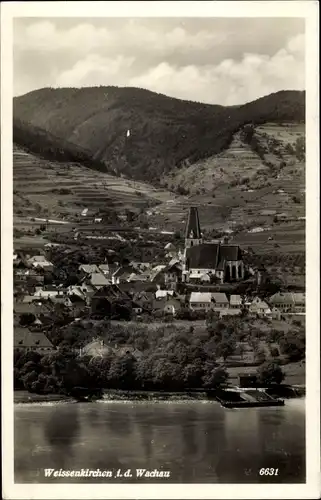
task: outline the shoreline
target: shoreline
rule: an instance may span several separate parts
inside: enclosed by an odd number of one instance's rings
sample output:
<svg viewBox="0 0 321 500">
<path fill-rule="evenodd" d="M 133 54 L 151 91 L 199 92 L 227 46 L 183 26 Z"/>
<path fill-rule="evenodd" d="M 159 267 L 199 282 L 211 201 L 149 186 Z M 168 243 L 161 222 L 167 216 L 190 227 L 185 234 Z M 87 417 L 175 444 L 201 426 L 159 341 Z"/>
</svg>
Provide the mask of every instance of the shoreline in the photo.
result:
<svg viewBox="0 0 321 500">
<path fill-rule="evenodd" d="M 114 390 L 106 390 L 102 398 L 95 401 L 105 401 L 134 402 L 138 401 L 145 402 L 172 401 L 202 401 L 217 402 L 214 393 L 210 393 L 206 391 L 182 391 L 178 392 L 160 391 L 136 391 Z M 14 404 L 47 403 L 56 403 L 60 402 L 69 403 L 74 403 L 78 401 L 70 396 L 58 394 L 40 394 L 30 393 L 26 391 L 14 391 Z M 292 388 L 295 392 L 285 397 L 285 399 L 297 399 L 305 396 L 305 386 L 292 386 Z M 280 393 L 280 397 L 284 397 L 284 395 Z"/>
</svg>

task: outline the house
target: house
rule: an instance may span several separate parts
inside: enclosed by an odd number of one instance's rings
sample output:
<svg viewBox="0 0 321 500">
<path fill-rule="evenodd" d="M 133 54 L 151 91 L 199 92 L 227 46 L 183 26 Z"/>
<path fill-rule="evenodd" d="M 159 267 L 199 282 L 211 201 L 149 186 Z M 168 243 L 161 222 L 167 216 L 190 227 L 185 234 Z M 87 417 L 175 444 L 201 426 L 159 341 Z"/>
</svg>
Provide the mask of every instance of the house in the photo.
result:
<svg viewBox="0 0 321 500">
<path fill-rule="evenodd" d="M 276 320 L 280 320 L 281 318 L 281 312 L 277 307 L 273 307 L 271 310 L 271 318 Z"/>
<path fill-rule="evenodd" d="M 37 255 L 32 257 L 31 257 L 27 260 L 27 264 L 37 269 L 37 268 L 44 269 L 52 271 L 54 267 L 53 264 L 46 259 L 45 256 L 41 255 Z"/>
<path fill-rule="evenodd" d="M 133 294 L 133 300 L 134 304 L 138 305 L 142 310 L 142 312 L 146 311 L 148 312 L 152 310 L 154 298 L 154 293 L 152 292 L 147 292 L 143 291 L 141 292 L 137 292 Z"/>
<path fill-rule="evenodd" d="M 170 252 L 174 252 L 175 250 L 175 245 L 174 247 L 173 243 L 170 242 L 166 244 L 164 248 L 165 251 Z"/>
<path fill-rule="evenodd" d="M 124 282 L 128 282 L 131 276 L 133 275 L 134 271 L 133 267 L 129 265 L 130 266 L 124 266 L 118 267 L 118 269 L 113 273 L 112 278 L 112 284 L 118 284 Z"/>
<path fill-rule="evenodd" d="M 70 313 L 75 319 L 80 317 L 90 312 L 88 304 L 90 302 L 85 299 L 79 298 L 81 297 L 74 295 L 70 295 L 69 298 L 71 302 Z"/>
<path fill-rule="evenodd" d="M 36 297 L 32 295 L 25 295 L 22 300 L 22 303 L 27 304 L 29 304 L 33 302 L 34 301 L 40 300 L 39 297 Z"/>
<path fill-rule="evenodd" d="M 241 249 L 238 245 L 223 244 L 219 242 L 212 242 L 204 243 L 199 221 L 198 212 L 196 207 L 190 207 L 185 233 L 185 249 L 183 263 L 183 281 L 189 282 L 191 274 L 195 279 L 195 276 L 211 275 L 222 282 L 238 281 L 244 279 L 245 271 Z"/>
<path fill-rule="evenodd" d="M 165 307 L 166 303 L 166 297 L 161 297 L 163 298 L 156 299 L 153 301 L 152 310 L 154 313 L 157 312 L 164 312 Z"/>
<path fill-rule="evenodd" d="M 33 286 L 40 285 L 44 284 L 44 275 L 41 269 L 39 268 L 28 269 L 23 266 L 14 268 L 14 284 L 16 287 L 24 285 L 32 287 Z"/>
<path fill-rule="evenodd" d="M 41 332 L 31 332 L 28 328 L 20 327 L 14 327 L 14 348 L 26 350 L 34 350 L 40 352 L 49 352 L 55 349 L 54 347 L 47 337 Z"/>
<path fill-rule="evenodd" d="M 105 263 L 98 266 L 100 272 L 102 272 L 105 276 L 109 275 L 110 271 L 109 264 L 107 263 Z"/>
<path fill-rule="evenodd" d="M 78 269 L 79 273 L 84 276 L 85 275 L 91 275 L 94 273 L 100 273 L 100 270 L 96 264 L 81 264 Z"/>
<path fill-rule="evenodd" d="M 220 311 L 221 309 L 225 309 L 229 308 L 229 302 L 225 293 L 220 292 L 216 292 L 211 294 L 211 299 L 213 303 L 213 307 L 214 311 Z"/>
<path fill-rule="evenodd" d="M 32 295 L 36 298 L 42 298 L 47 299 L 53 297 L 59 296 L 63 296 L 65 294 L 65 290 L 64 290 L 53 285 L 46 285 L 42 287 L 37 287 L 35 293 Z"/>
<path fill-rule="evenodd" d="M 43 302 L 38 302 L 34 300 L 30 302 L 21 302 L 15 301 L 13 307 L 14 314 L 19 315 L 19 316 L 23 314 L 31 314 L 37 317 L 43 314 L 47 314 L 51 311 L 48 307 L 47 301 Z"/>
<path fill-rule="evenodd" d="M 173 296 L 174 292 L 173 290 L 166 290 L 158 289 L 155 294 L 156 299 L 165 298 L 168 296 Z"/>
<path fill-rule="evenodd" d="M 54 296 L 56 297 L 52 297 L 48 300 L 50 300 L 52 304 L 60 304 L 65 306 L 66 307 L 72 307 L 73 303 L 72 302 L 68 296 Z"/>
<path fill-rule="evenodd" d="M 192 292 L 189 301 L 189 307 L 193 310 L 207 310 L 211 309 L 212 305 L 212 294 L 209 292 Z"/>
<path fill-rule="evenodd" d="M 269 302 L 272 306 L 278 308 L 282 312 L 305 312 L 305 294 L 301 293 L 282 292 L 278 292 L 270 297 Z"/>
<path fill-rule="evenodd" d="M 211 283 L 212 277 L 213 276 L 209 273 L 200 274 L 198 271 L 189 273 L 189 282 L 194 283 Z"/>
<path fill-rule="evenodd" d="M 153 268 L 149 270 L 149 281 L 154 283 L 163 284 L 165 281 L 164 275 L 164 271 L 166 267 L 165 265 L 158 265 Z"/>
<path fill-rule="evenodd" d="M 233 295 L 233 293 L 230 297 L 230 308 L 233 309 L 241 309 L 242 305 L 242 299 L 240 295 Z"/>
<path fill-rule="evenodd" d="M 304 313 L 305 311 L 305 293 L 299 293 L 295 292 L 294 294 L 293 292 L 294 308 L 295 312 L 300 313 Z"/>
<path fill-rule="evenodd" d="M 252 302 L 249 308 L 249 313 L 252 315 L 259 315 L 264 316 L 269 315 L 271 314 L 271 310 L 269 306 L 266 302 L 262 300 L 258 297 L 256 297 Z"/>
<path fill-rule="evenodd" d="M 149 275 L 145 273 L 138 274 L 134 273 L 132 273 L 129 278 L 128 281 L 131 282 L 144 282 L 148 281 L 149 277 Z"/>
<path fill-rule="evenodd" d="M 117 285 L 106 285 L 97 290 L 94 294 L 91 299 L 91 311 L 96 314 L 102 314 L 106 316 L 112 316 L 112 314 L 117 313 L 117 309 L 122 308 L 126 308 L 130 313 L 132 310 L 132 300 L 130 296 L 125 292 L 120 289 Z"/>
<path fill-rule="evenodd" d="M 95 292 L 95 290 L 90 284 L 83 281 L 81 284 L 77 285 L 72 285 L 67 288 L 66 293 L 69 296 L 77 295 L 78 296 L 85 299 L 92 296 Z"/>
<path fill-rule="evenodd" d="M 252 303 L 252 299 L 249 297 L 245 297 L 244 296 L 243 305 L 246 310 L 250 310 L 249 309 Z"/>
<path fill-rule="evenodd" d="M 163 271 L 164 275 L 164 279 L 165 285 L 171 288 L 176 288 L 177 284 L 181 282 L 182 278 L 182 264 L 177 260 L 165 267 Z"/>
<path fill-rule="evenodd" d="M 96 273 L 97 272 L 94 272 L 86 278 L 87 283 L 96 290 L 97 290 L 105 286 L 110 284 L 110 280 L 107 279 L 105 275 L 100 272 Z"/>
<path fill-rule="evenodd" d="M 25 325 L 34 326 L 43 325 L 45 321 L 44 317 L 48 319 L 51 315 L 51 312 L 47 305 L 33 301 L 34 302 L 28 303 L 18 302 L 14 302 L 14 308 L 13 306 L 15 324 L 20 325 L 23 319 Z"/>
<path fill-rule="evenodd" d="M 142 314 L 143 313 L 143 309 L 141 305 L 138 304 L 133 302 L 132 307 L 133 312 L 138 315 L 138 314 Z"/>
</svg>

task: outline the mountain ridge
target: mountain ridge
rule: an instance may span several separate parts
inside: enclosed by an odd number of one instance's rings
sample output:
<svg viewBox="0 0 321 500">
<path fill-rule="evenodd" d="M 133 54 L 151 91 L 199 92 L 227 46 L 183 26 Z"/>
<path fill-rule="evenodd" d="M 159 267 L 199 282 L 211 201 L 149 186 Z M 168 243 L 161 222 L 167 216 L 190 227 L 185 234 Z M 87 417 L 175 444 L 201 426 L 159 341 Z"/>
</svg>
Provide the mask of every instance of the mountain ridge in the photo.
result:
<svg viewBox="0 0 321 500">
<path fill-rule="evenodd" d="M 92 161 L 102 169 L 117 175 L 124 175 L 133 179 L 147 181 L 156 185 L 173 170 L 183 168 L 188 161 L 189 165 L 218 154 L 228 148 L 235 133 L 248 123 L 256 125 L 264 123 L 303 122 L 305 113 L 305 91 L 281 91 L 238 106 L 226 106 L 205 104 L 177 99 L 146 90 L 129 87 L 86 87 L 78 88 L 40 89 L 15 98 L 13 103 L 14 121 L 14 141 L 28 148 L 28 133 L 42 130 L 42 141 L 46 132 L 54 144 L 51 154 L 55 156 L 59 150 L 77 148 L 88 156 L 88 162 Z M 129 129 L 131 136 L 125 137 Z M 37 153 L 41 147 L 40 140 Z"/>
</svg>

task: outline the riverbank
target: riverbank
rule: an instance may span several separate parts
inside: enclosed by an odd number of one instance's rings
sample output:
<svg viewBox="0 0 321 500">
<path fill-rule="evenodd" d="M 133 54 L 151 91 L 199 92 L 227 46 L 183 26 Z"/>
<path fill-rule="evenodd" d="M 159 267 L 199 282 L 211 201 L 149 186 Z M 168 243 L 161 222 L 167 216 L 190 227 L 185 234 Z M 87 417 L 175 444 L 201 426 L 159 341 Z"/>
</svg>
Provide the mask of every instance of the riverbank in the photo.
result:
<svg viewBox="0 0 321 500">
<path fill-rule="evenodd" d="M 32 403 L 49 402 L 70 401 L 71 399 L 65 395 L 55 394 L 38 394 L 27 392 L 29 391 L 14 391 L 14 404 L 21 403 Z"/>
<path fill-rule="evenodd" d="M 199 390 L 179 392 L 157 391 L 137 391 L 115 390 L 105 390 L 102 399 L 106 401 L 198 401 L 215 400 L 215 391 L 207 391 Z M 57 394 L 40 394 L 30 393 L 26 391 L 14 391 L 14 404 L 22 403 L 61 402 L 73 402 L 76 400 L 68 396 Z M 291 388 L 287 386 L 282 385 L 271 390 L 266 391 L 274 397 L 293 398 L 297 398 L 305 395 L 305 386 L 295 387 Z"/>
</svg>

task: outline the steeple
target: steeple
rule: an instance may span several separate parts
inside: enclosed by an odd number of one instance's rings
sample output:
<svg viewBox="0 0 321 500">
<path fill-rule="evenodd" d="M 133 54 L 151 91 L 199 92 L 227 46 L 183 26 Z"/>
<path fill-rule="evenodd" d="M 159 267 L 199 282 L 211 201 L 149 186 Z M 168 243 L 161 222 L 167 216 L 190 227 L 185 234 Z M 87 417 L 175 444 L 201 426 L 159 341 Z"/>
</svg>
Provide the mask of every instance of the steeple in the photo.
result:
<svg viewBox="0 0 321 500">
<path fill-rule="evenodd" d="M 198 211 L 196 207 L 190 207 L 186 226 L 185 233 L 185 248 L 200 244 L 202 243 L 202 237 L 198 215 Z"/>
</svg>

